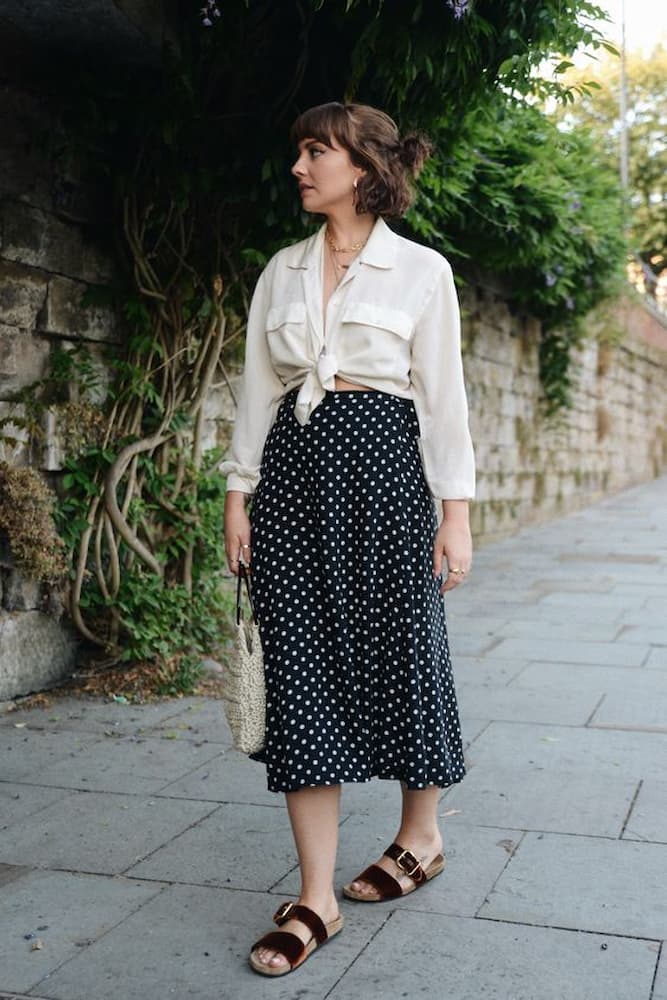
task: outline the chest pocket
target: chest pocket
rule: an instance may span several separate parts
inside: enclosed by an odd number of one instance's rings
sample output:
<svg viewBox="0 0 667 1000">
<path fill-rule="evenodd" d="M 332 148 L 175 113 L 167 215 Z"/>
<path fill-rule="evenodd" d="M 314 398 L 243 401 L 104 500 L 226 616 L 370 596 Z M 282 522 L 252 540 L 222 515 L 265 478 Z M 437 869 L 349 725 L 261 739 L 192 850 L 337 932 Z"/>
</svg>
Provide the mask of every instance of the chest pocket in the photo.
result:
<svg viewBox="0 0 667 1000">
<path fill-rule="evenodd" d="M 387 330 L 404 339 L 408 339 L 412 332 L 413 324 L 412 317 L 406 312 L 371 303 L 355 302 L 348 305 L 342 317 L 341 322 Z"/>
<path fill-rule="evenodd" d="M 413 328 L 413 320 L 409 313 L 372 303 L 354 302 L 347 305 L 340 320 L 340 336 L 346 354 L 355 360 L 355 370 L 365 370 L 382 376 L 393 377 L 409 368 L 410 339 Z"/>
<path fill-rule="evenodd" d="M 265 326 L 270 356 L 277 371 L 295 366 L 302 366 L 306 353 L 306 306 L 304 302 L 291 302 L 272 307 L 268 312 Z"/>
</svg>

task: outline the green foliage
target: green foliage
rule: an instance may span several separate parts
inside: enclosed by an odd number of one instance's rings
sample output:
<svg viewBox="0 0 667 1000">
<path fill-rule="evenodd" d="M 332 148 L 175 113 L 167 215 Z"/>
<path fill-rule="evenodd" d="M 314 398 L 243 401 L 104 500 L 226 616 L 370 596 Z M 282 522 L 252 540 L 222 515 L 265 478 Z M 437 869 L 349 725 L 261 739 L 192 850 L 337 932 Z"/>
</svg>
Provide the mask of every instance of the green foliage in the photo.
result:
<svg viewBox="0 0 667 1000">
<path fill-rule="evenodd" d="M 202 675 L 201 662 L 200 657 L 188 654 L 181 657 L 175 669 L 171 670 L 161 669 L 159 673 L 159 678 L 155 686 L 155 693 L 160 696 L 175 696 L 192 694 Z"/>
<path fill-rule="evenodd" d="M 142 497 L 133 501 L 128 520 L 131 525 L 150 519 L 154 539 L 163 538 L 156 555 L 166 568 L 165 579 L 153 574 L 138 560 L 127 559 L 127 552 L 121 542 L 118 555 L 124 566 L 119 588 L 112 601 L 104 591 L 97 574 L 89 574 L 80 602 L 81 609 L 92 623 L 103 622 L 111 607 L 118 616 L 122 629 L 122 661 L 149 661 L 164 665 L 178 656 L 200 657 L 215 650 L 231 631 L 231 600 L 229 582 L 222 574 L 225 558 L 221 526 L 224 497 L 224 477 L 216 472 L 187 470 L 195 488 L 180 495 L 173 508 L 165 509 L 163 499 L 173 491 L 174 483 L 160 473 L 148 457 L 141 465 L 146 481 Z M 98 494 L 100 480 L 115 458 L 115 452 L 91 449 L 82 455 L 67 460 L 61 499 L 56 510 L 57 528 L 71 551 L 77 551 L 82 535 L 88 526 L 87 515 L 90 499 Z M 191 589 L 176 579 L 175 568 L 191 544 L 194 552 Z M 210 470 L 220 454 L 205 454 L 205 470 Z"/>
<path fill-rule="evenodd" d="M 665 139 L 667 124 L 667 47 L 658 44 L 651 54 L 630 53 L 627 60 L 629 175 L 629 201 L 627 207 L 630 246 L 656 274 L 665 268 L 667 261 L 667 146 Z M 582 95 L 578 101 L 556 112 L 556 117 L 565 128 L 589 134 L 607 168 L 617 173 L 619 168 L 619 98 L 621 67 L 618 58 L 606 58 L 596 67 L 585 71 L 597 87 Z M 567 79 L 576 86 L 581 81 L 584 70 L 570 70 Z"/>
</svg>

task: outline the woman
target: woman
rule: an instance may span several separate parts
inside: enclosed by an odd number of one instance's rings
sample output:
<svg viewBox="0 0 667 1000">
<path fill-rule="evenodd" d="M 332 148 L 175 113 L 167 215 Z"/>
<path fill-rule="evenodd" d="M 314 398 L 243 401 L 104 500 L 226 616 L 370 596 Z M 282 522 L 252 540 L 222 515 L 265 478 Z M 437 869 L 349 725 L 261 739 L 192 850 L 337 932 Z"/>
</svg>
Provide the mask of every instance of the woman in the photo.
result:
<svg viewBox="0 0 667 1000">
<path fill-rule="evenodd" d="M 442 788 L 461 780 L 465 772 L 446 630 L 443 593 L 461 583 L 472 564 L 467 500 L 474 496 L 474 465 L 461 360 L 458 303 L 449 264 L 439 253 L 394 234 L 383 219 L 403 215 L 411 201 L 410 176 L 416 177 L 430 149 L 423 136 L 400 138 L 392 118 L 366 105 L 329 103 L 304 112 L 291 129 L 298 156 L 293 168 L 304 210 L 326 217 L 318 233 L 275 254 L 258 280 L 249 315 L 244 378 L 229 460 L 220 467 L 228 475 L 225 511 L 225 545 L 231 572 L 238 573 L 239 558 L 252 565 L 254 596 L 263 644 L 267 689 L 266 746 L 255 758 L 266 763 L 269 790 L 285 793 L 303 881 L 298 905 L 284 904 L 273 918 L 282 929 L 257 941 L 249 955 L 253 969 L 268 976 L 288 973 L 343 925 L 333 888 L 341 783 L 379 777 L 401 781 L 404 808 L 396 838 L 380 860 L 343 889 L 346 897 L 372 903 L 414 891 L 445 867 L 436 809 Z"/>
</svg>

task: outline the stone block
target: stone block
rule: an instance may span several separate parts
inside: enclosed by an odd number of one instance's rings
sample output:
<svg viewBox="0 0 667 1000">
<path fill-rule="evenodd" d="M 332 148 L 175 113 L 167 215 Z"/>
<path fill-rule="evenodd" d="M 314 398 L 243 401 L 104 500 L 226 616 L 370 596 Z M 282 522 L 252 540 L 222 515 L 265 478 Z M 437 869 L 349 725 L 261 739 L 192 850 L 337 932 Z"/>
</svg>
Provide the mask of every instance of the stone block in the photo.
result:
<svg viewBox="0 0 667 1000">
<path fill-rule="evenodd" d="M 191 770 L 212 760 L 222 752 L 219 745 L 184 738 L 181 742 L 173 739 L 145 737 L 137 748 L 135 738 L 116 738 L 112 744 L 100 744 L 88 750 L 85 755 L 77 755 L 65 761 L 59 760 L 41 770 L 40 780 L 67 788 L 95 791 L 123 792 L 129 794 L 153 794 Z"/>
<path fill-rule="evenodd" d="M 5 84 L 0 87 L 0 133 L 3 137 L 2 166 L 0 173 L 0 198 L 11 198 L 47 208 L 51 206 L 51 158 L 45 154 L 46 142 L 53 130 L 53 123 L 43 100 L 11 84 Z"/>
<path fill-rule="evenodd" d="M 32 730 L 44 730 L 54 733 L 77 732 L 119 736 L 130 735 L 137 737 L 166 721 L 171 716 L 178 716 L 191 706 L 195 709 L 202 703 L 202 699 L 181 699 L 150 703 L 122 703 L 93 696 L 87 697 L 80 695 L 58 698 L 57 706 L 39 704 L 30 708 L 17 708 L 5 713 L 0 712 L 0 725 L 21 722 Z M 221 713 L 220 703 L 214 702 L 218 708 Z M 203 702 L 207 708 L 209 703 Z"/>
<path fill-rule="evenodd" d="M 463 918 L 420 912 L 399 912 L 389 917 L 364 950 L 361 960 L 352 963 L 327 996 L 330 1000 L 384 1000 L 388 997 L 409 1000 L 428 996 L 458 1000 L 564 1000 L 649 1000 L 656 957 L 643 941 L 572 933 L 562 929 L 512 925 L 498 921 Z M 78 1000 L 80 993 L 56 993 Z M 72 962 L 63 967 L 71 970 Z"/>
<path fill-rule="evenodd" d="M 653 992 L 651 995 L 651 1000 L 667 1000 L 667 949 L 663 947 L 654 984 Z"/>
<path fill-rule="evenodd" d="M 502 639 L 489 655 L 506 659 L 514 657 L 524 660 L 561 663 L 602 664 L 624 667 L 640 667 L 646 655 L 646 649 L 638 644 L 623 644 L 619 642 L 583 642 L 572 640 L 525 639 L 508 637 Z"/>
<path fill-rule="evenodd" d="M 0 701 L 47 688 L 63 678 L 71 671 L 75 663 L 78 640 L 70 631 L 47 615 L 35 610 L 11 613 L 0 611 Z"/>
<path fill-rule="evenodd" d="M 664 762 L 667 751 L 667 734 L 580 727 L 503 722 L 491 722 L 472 744 L 473 764 L 492 773 L 500 759 L 516 762 L 517 769 L 530 764 L 554 773 L 577 772 L 586 767 L 603 785 L 607 777 L 614 779 L 621 775 L 633 780 L 651 780 L 664 781 Z"/>
<path fill-rule="evenodd" d="M 215 804 L 183 800 L 155 799 L 149 796 L 74 792 L 69 794 L 61 789 L 61 797 L 40 812 L 38 824 L 29 815 L 0 832 L 0 860 L 12 864 L 28 864 L 109 874 L 119 874 L 142 858 L 181 835 L 192 825 L 198 823 L 215 808 Z"/>
<path fill-rule="evenodd" d="M 2 606 L 5 611 L 26 611 L 35 610 L 40 607 L 42 592 L 42 587 L 39 582 L 28 578 L 16 568 L 3 571 L 3 585 Z"/>
<path fill-rule="evenodd" d="M 0 261 L 0 323 L 5 327 L 17 327 L 30 330 L 35 324 L 38 314 L 43 307 L 47 288 L 47 281 L 44 275 L 31 269 L 2 261 Z"/>
<path fill-rule="evenodd" d="M 50 349 L 49 342 L 25 330 L 0 324 L 0 396 L 8 396 L 42 378 L 46 374 Z"/>
<path fill-rule="evenodd" d="M 667 780 L 648 780 L 643 782 L 633 806 L 623 834 L 623 839 L 661 843 L 667 845 Z"/>
<path fill-rule="evenodd" d="M 16 822 L 22 820 L 61 799 L 63 795 L 62 790 L 57 788 L 50 788 L 34 785 L 1 781 L 0 786 L 0 831 L 4 830 Z M 12 719 L 12 724 L 16 724 Z"/>
<path fill-rule="evenodd" d="M 80 227 L 70 222 L 63 221 L 54 214 L 21 202 L 5 200 L 0 209 L 0 222 L 2 226 L 2 241 L 0 245 L 0 254 L 5 260 L 23 264 L 93 283 L 109 280 L 113 274 L 113 266 L 104 249 L 85 237 Z"/>
<path fill-rule="evenodd" d="M 219 805 L 212 812 L 212 803 L 206 803 L 208 815 L 141 861 L 127 870 L 126 874 L 144 879 L 194 884 L 266 891 L 294 867 L 294 852 L 287 816 L 283 814 L 283 823 L 277 822 L 277 806 L 246 805 L 242 810 L 236 805 Z M 184 800 L 171 800 L 176 809 Z"/>
<path fill-rule="evenodd" d="M 13 718 L 0 727 L 0 748 L 3 770 L 3 780 L 11 780 L 19 783 L 26 782 L 32 785 L 38 785 L 42 770 L 56 760 L 64 760 L 81 752 L 85 752 L 103 737 L 89 733 L 63 732 L 52 732 L 28 726 L 15 726 Z"/>
<path fill-rule="evenodd" d="M 614 838 L 619 836 L 637 787 L 637 782 L 620 774 L 613 777 L 607 775 L 602 783 L 597 774 L 583 765 L 570 771 L 543 769 L 539 765 L 511 762 L 505 764 L 500 762 L 493 768 L 472 765 L 462 782 L 448 789 L 442 801 L 444 807 L 459 809 L 466 823 L 522 830 L 535 830 Z M 474 759 L 475 752 L 473 744 L 469 754 Z"/>
<path fill-rule="evenodd" d="M 667 935 L 667 914 L 661 889 L 667 883 L 667 857 L 662 845 L 610 839 L 549 833 L 527 833 L 479 912 L 480 917 L 600 933 L 617 934 L 659 940 Z"/>
<path fill-rule="evenodd" d="M 45 308 L 39 323 L 40 329 L 51 334 L 71 338 L 82 337 L 89 340 L 117 342 L 120 338 L 116 316 L 110 308 L 98 306 L 85 306 L 80 303 L 87 286 L 83 283 L 62 277 L 53 277 L 49 283 Z"/>
<path fill-rule="evenodd" d="M 265 769 L 249 759 L 244 755 L 231 749 L 225 753 L 219 753 L 215 758 L 162 788 L 157 794 L 171 799 L 180 798 L 240 805 L 245 803 L 260 806 L 274 807 L 283 803 L 275 793 L 268 792 Z M 165 738 L 180 740 L 187 738 L 187 733 L 179 728 L 179 720 L 170 720 L 171 725 L 164 725 Z M 219 720 L 217 739 L 223 731 L 223 721 Z M 223 707 L 218 703 L 220 714 Z"/>
<path fill-rule="evenodd" d="M 159 893 L 164 887 L 158 884 L 61 871 L 28 871 L 24 876 L 3 887 L 3 905 L 0 911 L 0 966 L 2 970 L 2 989 L 25 993 L 64 965 L 77 962 L 94 940 L 101 939 L 120 922 Z M 44 928 L 38 935 L 45 945 L 41 950 L 30 950 L 31 941 L 24 941 L 22 932 L 35 929 L 38 925 Z M 52 992 L 49 986 L 48 993 L 52 997 L 65 995 Z M 38 997 L 43 993 L 41 988 L 31 995 Z"/>
</svg>

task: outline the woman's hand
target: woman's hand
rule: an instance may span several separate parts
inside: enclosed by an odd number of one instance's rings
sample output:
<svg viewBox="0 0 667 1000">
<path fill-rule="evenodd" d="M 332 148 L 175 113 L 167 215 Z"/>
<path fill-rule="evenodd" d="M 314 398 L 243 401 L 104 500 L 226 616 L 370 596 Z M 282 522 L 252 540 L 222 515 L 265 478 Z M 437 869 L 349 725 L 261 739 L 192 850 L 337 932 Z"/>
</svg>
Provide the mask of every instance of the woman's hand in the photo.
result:
<svg viewBox="0 0 667 1000">
<path fill-rule="evenodd" d="M 241 556 L 246 564 L 251 565 L 251 554 L 250 541 L 251 533 L 250 522 L 245 509 L 245 503 L 246 495 L 239 491 L 228 491 L 225 498 L 224 519 L 224 526 L 225 548 L 229 568 L 234 575 L 238 575 L 239 569 L 239 560 Z"/>
<path fill-rule="evenodd" d="M 448 500 L 443 502 L 444 516 L 434 538 L 433 559 L 433 575 L 438 576 L 443 570 L 443 561 L 446 562 L 446 580 L 439 590 L 443 593 L 454 588 L 463 582 L 471 567 L 472 561 L 472 541 L 469 523 L 468 502 L 463 500 Z"/>
</svg>

